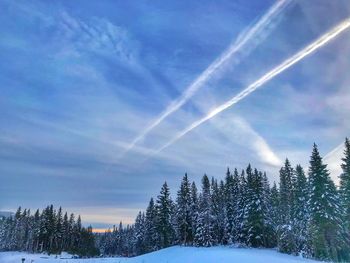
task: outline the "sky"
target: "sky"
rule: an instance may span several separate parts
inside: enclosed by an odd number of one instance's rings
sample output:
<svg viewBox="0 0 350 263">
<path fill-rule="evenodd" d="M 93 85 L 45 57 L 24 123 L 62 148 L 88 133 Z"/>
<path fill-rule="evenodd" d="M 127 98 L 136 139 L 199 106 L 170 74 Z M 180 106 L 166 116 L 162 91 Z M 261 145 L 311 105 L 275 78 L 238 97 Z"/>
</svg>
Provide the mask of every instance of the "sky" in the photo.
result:
<svg viewBox="0 0 350 263">
<path fill-rule="evenodd" d="M 87 1 L 44 1 L 0 0 L 0 210 L 14 211 L 17 207 L 42 208 L 51 203 L 72 212 L 81 214 L 84 222 L 98 228 L 104 228 L 121 222 L 131 223 L 139 210 L 144 210 L 151 196 L 156 197 L 163 182 L 167 181 L 174 197 L 181 179 L 187 171 L 190 179 L 199 183 L 204 173 L 219 179 L 224 178 L 227 167 L 242 169 L 250 163 L 255 167 L 266 172 L 271 182 L 278 181 L 278 171 L 287 156 L 293 165 L 300 164 L 307 170 L 313 142 L 317 143 L 335 181 L 339 177 L 344 138 L 350 135 L 350 32 L 349 28 L 311 54 L 265 83 L 246 97 L 170 144 L 179 133 L 236 95 L 265 74 L 346 19 L 350 17 L 350 2 L 346 0 L 301 0 L 267 1 L 254 0 L 180 1 L 158 0 L 123 1 L 115 0 Z"/>
</svg>

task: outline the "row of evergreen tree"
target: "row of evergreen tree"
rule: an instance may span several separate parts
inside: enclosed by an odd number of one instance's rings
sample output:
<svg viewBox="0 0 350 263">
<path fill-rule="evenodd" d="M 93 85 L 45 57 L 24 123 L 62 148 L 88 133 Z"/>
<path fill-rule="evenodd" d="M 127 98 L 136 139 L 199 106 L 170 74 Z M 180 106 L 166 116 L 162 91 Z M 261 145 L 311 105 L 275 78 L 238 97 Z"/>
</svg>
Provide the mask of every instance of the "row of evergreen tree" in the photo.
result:
<svg viewBox="0 0 350 263">
<path fill-rule="evenodd" d="M 91 256 L 98 255 L 98 250 L 95 245 L 95 239 L 91 227 L 82 227 L 80 215 L 76 220 L 74 214 L 68 216 L 67 212 L 63 213 L 61 207 L 56 211 L 52 204 L 41 211 L 37 210 L 32 216 L 30 210 L 24 209 L 23 212 L 20 206 L 13 217 L 4 218 L 0 218 L 0 251 L 16 251 L 39 252 L 58 253 L 65 251 L 83 256 Z"/>
<path fill-rule="evenodd" d="M 98 245 L 103 255 L 122 255 L 129 256 L 141 254 L 170 246 L 175 244 L 201 246 L 211 246 L 219 244 L 237 244 L 253 247 L 265 247 L 270 248 L 277 247 L 279 251 L 291 254 L 301 254 L 306 257 L 341 262 L 350 260 L 350 142 L 346 138 L 345 145 L 345 155 L 341 166 L 343 171 L 340 177 L 340 187 L 336 187 L 320 155 L 316 145 L 314 144 L 307 177 L 300 164 L 293 168 L 288 159 L 280 170 L 280 177 L 279 188 L 275 183 L 270 187 L 266 174 L 249 166 L 240 172 L 235 168 L 232 173 L 228 168 L 225 180 L 210 179 L 204 174 L 201 183 L 201 192 L 197 191 L 196 183 L 189 181 L 187 174 L 183 177 L 175 202 L 171 199 L 168 184 L 164 183 L 156 200 L 152 198 L 145 212 L 139 212 L 133 225 L 125 228 L 121 225 L 117 228 L 98 236 Z"/>
</svg>

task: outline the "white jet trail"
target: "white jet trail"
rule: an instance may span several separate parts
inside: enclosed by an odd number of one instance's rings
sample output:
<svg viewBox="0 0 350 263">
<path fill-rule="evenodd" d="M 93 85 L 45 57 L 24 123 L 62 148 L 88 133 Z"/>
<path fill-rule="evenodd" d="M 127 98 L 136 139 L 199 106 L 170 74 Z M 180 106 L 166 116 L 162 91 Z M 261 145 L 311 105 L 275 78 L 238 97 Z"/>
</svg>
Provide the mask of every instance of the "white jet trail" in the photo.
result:
<svg viewBox="0 0 350 263">
<path fill-rule="evenodd" d="M 214 109 L 201 119 L 197 120 L 188 127 L 179 133 L 171 140 L 159 149 L 155 151 L 156 154 L 160 152 L 171 145 L 191 131 L 203 123 L 209 120 L 221 112 L 232 106 L 240 101 L 260 87 L 268 81 L 281 73 L 315 51 L 319 48 L 326 44 L 350 27 L 350 18 L 348 18 L 323 35 L 315 41 L 304 48 L 291 57 L 287 59 L 279 65 L 264 75 L 256 81 L 243 90 L 238 94 L 223 104 Z"/>
<path fill-rule="evenodd" d="M 134 139 L 124 153 L 128 152 L 150 132 L 172 113 L 176 111 L 190 99 L 207 81 L 221 66 L 235 55 L 239 51 L 244 47 L 246 51 L 247 49 L 246 45 L 251 39 L 255 39 L 256 35 L 263 33 L 264 30 L 268 29 L 272 30 L 270 26 L 272 21 L 288 6 L 291 0 L 277 0 L 277 1 L 268 11 L 268 12 L 259 19 L 255 25 L 245 32 L 241 34 L 237 40 L 217 59 L 203 72 L 188 86 L 179 98 L 171 102 L 169 106 L 147 127 Z"/>
</svg>

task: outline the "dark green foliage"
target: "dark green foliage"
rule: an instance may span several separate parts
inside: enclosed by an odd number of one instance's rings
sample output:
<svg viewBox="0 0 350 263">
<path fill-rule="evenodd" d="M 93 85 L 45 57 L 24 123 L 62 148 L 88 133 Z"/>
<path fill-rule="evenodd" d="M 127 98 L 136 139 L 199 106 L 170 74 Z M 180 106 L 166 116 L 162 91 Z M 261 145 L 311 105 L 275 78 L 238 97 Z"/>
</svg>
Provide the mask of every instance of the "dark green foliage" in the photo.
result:
<svg viewBox="0 0 350 263">
<path fill-rule="evenodd" d="M 175 238 L 175 232 L 172 224 L 172 220 L 174 215 L 174 205 L 170 197 L 170 193 L 169 188 L 166 182 L 165 182 L 162 187 L 157 199 L 157 215 L 156 226 L 158 234 L 159 239 L 158 240 L 158 245 L 161 249 L 172 245 Z"/>
<path fill-rule="evenodd" d="M 279 203 L 280 223 L 277 230 L 278 236 L 278 245 L 279 251 L 290 254 L 296 252 L 295 234 L 292 228 L 292 220 L 294 196 L 293 181 L 294 183 L 294 171 L 288 159 L 286 159 L 284 166 L 280 170 L 280 187 L 279 191 L 280 199 Z"/>
<path fill-rule="evenodd" d="M 0 250 L 7 251 L 16 250 L 20 251 L 37 252 L 59 253 L 63 251 L 84 256 L 97 256 L 99 252 L 95 245 L 94 237 L 91 227 L 85 228 L 81 226 L 81 220 L 79 215 L 77 222 L 75 222 L 73 213 L 69 222 L 67 212 L 62 218 L 62 211 L 61 206 L 57 212 L 51 204 L 40 213 L 38 209 L 33 216 L 30 214 L 30 210 L 23 210 L 19 207 L 14 217 L 4 219 L 0 219 Z"/>
<path fill-rule="evenodd" d="M 330 177 L 327 167 L 323 162 L 316 145 L 314 145 L 307 177 L 299 164 L 294 170 L 288 159 L 280 170 L 280 188 L 274 183 L 271 189 L 266 174 L 249 166 L 239 174 L 236 168 L 232 174 L 228 168 L 225 180 L 210 179 L 205 174 L 202 179 L 202 186 L 199 194 L 194 182 L 190 183 L 187 174 L 183 177 L 175 202 L 171 200 L 168 184 L 164 183 L 156 202 L 151 199 L 145 213 L 139 212 L 133 225 L 124 227 L 120 225 L 104 233 L 93 236 L 92 229 L 82 227 L 80 216 L 76 219 L 74 214 L 63 213 L 61 207 L 57 211 L 50 205 L 41 212 L 37 211 L 32 216 L 30 211 L 19 208 L 13 218 L 0 219 L 0 250 L 47 251 L 51 253 L 63 251 L 89 256 L 93 256 L 98 252 L 95 247 L 95 241 L 103 255 L 134 256 L 177 244 L 181 245 L 210 246 L 216 245 L 237 244 L 254 247 L 277 247 L 281 252 L 335 262 L 350 262 L 350 142 L 346 138 L 339 192 Z"/>
<path fill-rule="evenodd" d="M 271 209 L 269 214 L 270 218 L 270 222 L 272 229 L 271 228 L 272 234 L 269 240 L 271 241 L 270 243 L 271 247 L 275 247 L 277 244 L 277 231 L 281 221 L 280 206 L 279 190 L 276 184 L 275 181 L 270 191 L 270 209 Z"/>
<path fill-rule="evenodd" d="M 342 162 L 341 166 L 342 170 L 342 174 L 340 176 L 340 186 L 339 190 L 341 198 L 341 206 L 343 210 L 343 219 L 346 230 L 348 234 L 348 239 L 350 239 L 350 185 L 350 142 L 348 138 L 346 138 L 345 142 L 345 146 L 344 157 L 342 158 Z"/>
<path fill-rule="evenodd" d="M 146 211 L 145 226 L 145 247 L 147 252 L 150 252 L 155 250 L 158 249 L 157 244 L 158 237 L 158 233 L 156 227 L 156 223 L 157 213 L 153 198 L 151 198 L 151 199 L 148 206 Z"/>
<path fill-rule="evenodd" d="M 136 218 L 134 226 L 134 245 L 135 247 L 134 252 L 137 254 L 142 254 L 146 252 L 147 252 L 146 237 L 145 233 L 146 233 L 145 215 L 142 213 L 140 211 Z"/>
<path fill-rule="evenodd" d="M 239 206 L 239 196 L 240 192 L 239 175 L 237 169 L 235 169 L 233 175 L 230 172 L 228 167 L 225 180 L 224 190 L 225 212 L 225 236 L 224 241 L 231 244 L 238 240 L 238 236 L 239 230 L 238 231 L 239 219 L 238 212 Z"/>
<path fill-rule="evenodd" d="M 208 178 L 205 174 L 202 179 L 202 191 L 199 197 L 199 209 L 197 221 L 196 225 L 197 227 L 195 235 L 195 245 L 198 246 L 207 246 L 205 247 L 211 246 L 215 243 L 214 228 L 214 220 L 212 214 L 212 203 L 210 189 L 210 183 Z"/>
<path fill-rule="evenodd" d="M 191 230 L 193 239 L 192 243 L 194 242 L 197 226 L 198 216 L 199 212 L 199 208 L 198 191 L 195 182 L 192 182 L 191 187 L 191 197 L 190 202 L 191 206 L 190 211 L 190 215 L 192 224 L 192 228 Z"/>
<path fill-rule="evenodd" d="M 226 223 L 225 196 L 225 187 L 223 181 L 220 181 L 219 185 L 216 179 L 212 178 L 211 183 L 211 195 L 212 209 L 213 227 L 214 235 L 216 236 L 215 241 L 216 242 L 222 244 L 227 244 L 228 242 L 228 236 L 226 233 Z"/>
<path fill-rule="evenodd" d="M 246 226 L 247 238 L 246 242 L 249 246 L 256 247 L 266 247 L 268 239 L 267 233 L 267 203 L 263 181 L 263 175 L 256 169 L 252 171 L 250 164 L 246 170 L 247 177 L 246 202 L 247 220 Z"/>
<path fill-rule="evenodd" d="M 295 235 L 295 241 L 296 251 L 306 251 L 307 233 L 307 225 L 309 221 L 308 196 L 309 190 L 306 176 L 301 166 L 297 164 L 295 171 L 295 179 L 293 183 L 294 196 L 292 206 L 292 228 Z"/>
<path fill-rule="evenodd" d="M 176 229 L 177 239 L 179 243 L 185 245 L 192 244 L 193 240 L 192 227 L 193 222 L 191 216 L 191 186 L 186 173 L 181 183 L 180 189 L 177 194 L 177 200 L 176 213 L 175 218 L 176 216 Z"/>
<path fill-rule="evenodd" d="M 339 199 L 336 188 L 329 175 L 329 173 L 318 151 L 316 144 L 314 144 L 313 151 L 311 156 L 309 172 L 310 195 L 309 204 L 310 213 L 309 234 L 309 242 L 311 255 L 316 258 L 324 260 L 342 261 L 342 256 L 340 252 L 344 246 L 344 240 L 342 237 L 342 230 L 341 213 L 339 205 Z"/>
</svg>

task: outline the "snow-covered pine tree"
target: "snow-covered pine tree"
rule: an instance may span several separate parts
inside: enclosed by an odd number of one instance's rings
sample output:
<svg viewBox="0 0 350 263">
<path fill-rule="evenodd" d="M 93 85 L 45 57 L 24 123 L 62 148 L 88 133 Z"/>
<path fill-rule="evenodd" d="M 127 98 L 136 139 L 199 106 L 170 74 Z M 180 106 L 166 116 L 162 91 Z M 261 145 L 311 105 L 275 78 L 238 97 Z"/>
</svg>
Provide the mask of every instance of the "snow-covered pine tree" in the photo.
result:
<svg viewBox="0 0 350 263">
<path fill-rule="evenodd" d="M 134 251 L 135 255 L 139 255 L 146 252 L 145 239 L 145 229 L 146 231 L 145 222 L 145 218 L 144 214 L 140 211 L 137 216 L 135 221 L 134 228 Z"/>
<path fill-rule="evenodd" d="M 294 194 L 292 212 L 292 227 L 295 238 L 296 251 L 304 253 L 306 249 L 307 233 L 307 227 L 309 220 L 308 201 L 308 197 L 309 191 L 307 181 L 303 168 L 299 165 L 297 165 L 294 171 L 295 173 L 295 179 L 293 183 Z"/>
<path fill-rule="evenodd" d="M 157 213 L 153 198 L 151 198 L 151 199 L 148 206 L 146 210 L 145 221 L 145 243 L 146 251 L 149 252 L 153 251 L 158 249 L 157 244 L 159 243 L 158 240 L 158 235 L 156 226 L 157 222 L 156 221 L 157 217 Z"/>
<path fill-rule="evenodd" d="M 237 208 L 237 223 L 235 226 L 236 231 L 235 232 L 236 236 L 233 237 L 236 242 L 240 243 L 245 244 L 248 242 L 247 237 L 247 231 L 248 227 L 247 222 L 247 196 L 248 198 L 247 182 L 244 169 L 242 171 L 239 178 L 239 190 L 237 200 L 238 201 Z"/>
<path fill-rule="evenodd" d="M 37 209 L 34 215 L 33 221 L 34 219 L 33 226 L 33 243 L 32 252 L 37 252 L 39 250 L 40 226 L 40 213 L 39 209 Z"/>
<path fill-rule="evenodd" d="M 341 163 L 342 172 L 339 179 L 340 179 L 339 184 L 340 185 L 339 190 L 341 198 L 341 205 L 343 212 L 343 221 L 344 225 L 347 235 L 347 241 L 349 244 L 350 238 L 350 142 L 348 138 L 346 138 L 345 141 L 345 145 L 344 156 L 342 159 L 342 165 Z M 349 250 L 350 252 L 350 247 Z"/>
<path fill-rule="evenodd" d="M 266 210 L 264 206 L 264 190 L 262 174 L 256 169 L 252 170 L 250 163 L 246 169 L 247 179 L 247 196 L 246 200 L 247 214 L 247 222 L 246 226 L 247 238 L 247 245 L 254 247 L 260 247 L 264 246 L 266 242 L 265 223 L 265 214 Z"/>
<path fill-rule="evenodd" d="M 278 229 L 278 248 L 280 252 L 291 254 L 296 252 L 295 238 L 292 227 L 292 206 L 294 198 L 293 194 L 294 192 L 293 185 L 294 177 L 294 170 L 291 165 L 287 158 L 284 165 L 280 170 L 280 187 L 279 191 L 280 197 L 280 206 L 279 211 L 281 216 L 281 220 Z"/>
<path fill-rule="evenodd" d="M 69 240 L 69 228 L 68 215 L 66 211 L 63 217 L 62 228 L 62 241 L 61 248 L 63 251 L 68 249 L 67 248 L 69 243 L 68 238 Z"/>
<path fill-rule="evenodd" d="M 271 199 L 271 190 L 269 182 L 266 173 L 259 172 L 260 177 L 262 178 L 263 192 L 262 198 L 263 202 L 262 208 L 263 206 L 264 226 L 264 246 L 269 248 L 276 247 L 277 243 L 277 234 L 275 230 L 275 227 L 274 222 L 272 218 L 273 209 Z"/>
<path fill-rule="evenodd" d="M 228 167 L 225 180 L 224 199 L 225 197 L 225 234 L 227 235 L 226 239 L 228 243 L 232 244 L 238 240 L 238 225 L 240 224 L 238 216 L 239 192 L 239 175 L 237 169 L 235 169 L 233 175 L 230 172 Z"/>
<path fill-rule="evenodd" d="M 309 173 L 310 194 L 309 205 L 310 210 L 309 239 L 311 256 L 323 260 L 327 260 L 342 261 L 341 251 L 344 246 L 344 240 L 342 236 L 342 227 L 340 206 L 336 188 L 327 169 L 327 165 L 324 164 L 317 148 L 316 144 L 314 144 L 310 162 Z"/>
<path fill-rule="evenodd" d="M 210 183 L 207 175 L 204 175 L 202 179 L 202 191 L 199 197 L 199 211 L 196 225 L 197 225 L 195 237 L 195 244 L 198 246 L 203 246 L 207 247 L 212 246 L 215 242 L 215 238 L 213 230 L 213 219 L 211 209 L 211 202 Z"/>
<path fill-rule="evenodd" d="M 234 224 L 234 205 L 232 201 L 233 200 L 232 196 L 233 188 L 233 176 L 232 176 L 229 168 L 227 168 L 227 170 L 225 180 L 224 199 L 225 197 L 225 232 L 227 236 L 226 238 L 228 243 L 232 244 L 232 231 Z"/>
<path fill-rule="evenodd" d="M 40 215 L 39 209 L 32 216 L 29 209 L 23 209 L 23 213 L 20 207 L 13 218 L 12 217 L 5 219 L 4 223 L 0 219 L 0 250 L 16 250 L 32 252 L 39 252 L 58 253 L 63 250 L 60 233 L 63 228 L 62 215 L 62 210 L 60 209 L 56 212 L 52 205 L 45 208 Z M 79 242 L 79 246 L 71 247 L 64 249 L 69 252 L 77 251 L 78 253 L 88 255 L 96 255 L 97 251 L 94 244 L 94 238 L 91 233 L 88 233 L 88 229 L 81 227 L 79 234 L 81 237 Z M 4 234 L 2 234 L 3 224 L 6 228 Z"/>
<path fill-rule="evenodd" d="M 73 227 L 73 231 L 74 245 L 74 249 L 79 248 L 81 244 L 81 236 L 82 228 L 81 217 L 79 214 L 76 223 Z"/>
<path fill-rule="evenodd" d="M 22 211 L 20 206 L 15 213 L 14 222 L 13 232 L 11 233 L 10 244 L 11 250 L 19 250 L 20 248 L 20 243 L 22 242 L 21 231 L 21 223 Z"/>
<path fill-rule="evenodd" d="M 122 222 L 120 222 L 118 228 L 115 229 L 114 235 L 113 237 L 114 241 L 113 248 L 115 251 L 116 255 L 123 255 L 124 252 L 125 240 L 124 228 Z"/>
<path fill-rule="evenodd" d="M 219 187 L 217 180 L 212 177 L 211 184 L 211 211 L 213 223 L 213 233 L 214 241 L 215 243 L 213 245 L 217 243 L 222 243 L 223 239 L 225 235 L 225 207 L 223 197 L 222 187 L 223 185 Z"/>
<path fill-rule="evenodd" d="M 70 251 L 74 248 L 74 230 L 75 221 L 75 217 L 74 213 L 71 213 L 69 217 L 68 226 L 69 224 L 68 233 L 68 239 L 67 250 Z"/>
<path fill-rule="evenodd" d="M 230 243 L 231 239 L 230 233 L 228 232 L 226 227 L 227 223 L 226 201 L 225 196 L 225 184 L 223 180 L 220 180 L 219 189 L 219 208 L 221 212 L 219 214 L 217 218 L 220 232 L 219 231 L 219 235 L 217 239 L 220 244 L 226 245 Z"/>
<path fill-rule="evenodd" d="M 195 182 L 192 182 L 191 186 L 190 199 L 190 214 L 192 225 L 192 230 L 191 228 L 192 233 L 193 241 L 192 239 L 192 244 L 194 244 L 196 232 L 197 230 L 197 225 L 199 212 L 199 208 L 198 191 Z"/>
<path fill-rule="evenodd" d="M 62 237 L 63 233 L 62 232 L 63 228 L 63 224 L 62 209 L 60 206 L 59 209 L 55 218 L 55 226 L 53 236 L 54 247 L 53 251 L 56 252 L 60 251 L 60 250 L 62 246 Z"/>
<path fill-rule="evenodd" d="M 174 240 L 175 234 L 172 223 L 173 211 L 173 203 L 170 197 L 170 193 L 169 188 L 166 182 L 162 186 L 160 193 L 157 198 L 157 231 L 159 235 L 159 247 L 164 248 L 169 246 L 173 244 Z"/>
<path fill-rule="evenodd" d="M 277 244 L 277 231 L 281 221 L 280 206 L 279 190 L 277 187 L 276 182 L 274 182 L 270 192 L 270 203 L 271 207 L 270 218 L 275 236 L 275 240 L 273 240 L 274 246 L 278 245 Z"/>
<path fill-rule="evenodd" d="M 177 240 L 179 244 L 186 245 L 191 244 L 193 240 L 192 229 L 191 206 L 191 189 L 190 183 L 188 179 L 187 172 L 183 178 L 181 183 L 180 188 L 177 194 L 176 204 L 176 211 L 175 220 Z"/>
</svg>

